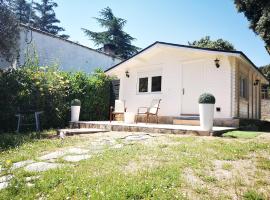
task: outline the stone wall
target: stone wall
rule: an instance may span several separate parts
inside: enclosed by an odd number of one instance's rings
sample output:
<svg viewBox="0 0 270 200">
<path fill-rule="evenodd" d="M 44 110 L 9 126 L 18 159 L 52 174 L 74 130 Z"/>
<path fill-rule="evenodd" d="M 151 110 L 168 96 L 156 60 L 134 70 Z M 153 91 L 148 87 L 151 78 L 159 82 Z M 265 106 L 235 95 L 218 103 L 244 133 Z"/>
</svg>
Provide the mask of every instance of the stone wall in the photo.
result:
<svg viewBox="0 0 270 200">
<path fill-rule="evenodd" d="M 262 116 L 260 117 L 264 120 L 266 120 L 270 121 L 270 99 L 262 99 L 261 102 L 261 114 Z"/>
</svg>

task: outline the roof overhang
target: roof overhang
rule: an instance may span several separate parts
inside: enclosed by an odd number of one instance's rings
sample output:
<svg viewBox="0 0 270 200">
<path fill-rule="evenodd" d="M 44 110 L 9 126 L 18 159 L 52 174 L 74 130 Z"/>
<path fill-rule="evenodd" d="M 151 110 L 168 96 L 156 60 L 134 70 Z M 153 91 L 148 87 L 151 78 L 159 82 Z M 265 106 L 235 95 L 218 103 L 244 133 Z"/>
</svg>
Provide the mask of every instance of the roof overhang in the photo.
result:
<svg viewBox="0 0 270 200">
<path fill-rule="evenodd" d="M 212 54 L 216 56 L 220 55 L 221 56 L 231 56 L 240 59 L 249 65 L 250 65 L 253 70 L 257 72 L 263 81 L 264 84 L 269 84 L 268 80 L 256 66 L 243 52 L 239 51 L 230 51 L 211 49 L 207 48 L 203 48 L 191 46 L 177 44 L 162 42 L 157 41 L 139 52 L 133 56 L 128 59 L 117 64 L 110 68 L 105 71 L 107 74 L 111 74 L 111 73 L 122 65 L 125 64 L 132 62 L 140 57 L 150 52 L 154 49 L 160 48 L 159 49 L 166 47 L 185 50 L 185 51 L 190 52 L 196 52 L 205 53 L 210 55 Z"/>
</svg>

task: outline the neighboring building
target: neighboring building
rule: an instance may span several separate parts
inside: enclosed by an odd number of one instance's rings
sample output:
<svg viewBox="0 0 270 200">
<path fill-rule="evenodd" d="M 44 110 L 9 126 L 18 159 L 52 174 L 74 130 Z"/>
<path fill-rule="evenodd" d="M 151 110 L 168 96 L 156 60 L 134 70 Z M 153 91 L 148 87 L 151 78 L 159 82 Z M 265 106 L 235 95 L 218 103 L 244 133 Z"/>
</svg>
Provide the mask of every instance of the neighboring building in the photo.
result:
<svg viewBox="0 0 270 200">
<path fill-rule="evenodd" d="M 14 67 L 19 66 L 23 64 L 26 56 L 27 49 L 29 48 L 32 53 L 35 49 L 40 60 L 39 61 L 40 65 L 45 65 L 58 64 L 60 68 L 65 71 L 84 71 L 90 73 L 96 68 L 101 68 L 104 70 L 120 62 L 120 59 L 101 52 L 65 39 L 59 37 L 46 32 L 44 32 L 34 28 L 30 28 L 24 25 L 21 25 L 20 40 L 19 57 L 18 62 L 13 63 L 9 63 L 4 60 L 0 58 L 0 67 L 3 68 Z"/>
<path fill-rule="evenodd" d="M 188 116 L 198 116 L 199 112 L 198 105 L 198 99 L 201 94 L 205 92 L 211 93 L 216 97 L 215 111 L 214 116 L 216 120 L 232 120 L 236 118 L 245 118 L 260 119 L 261 115 L 261 84 L 268 84 L 267 80 L 264 76 L 250 60 L 245 54 L 240 51 L 225 51 L 203 48 L 160 42 L 156 42 L 129 59 L 118 64 L 105 71 L 107 75 L 116 75 L 120 80 L 119 99 L 125 100 L 127 111 L 137 112 L 138 107 L 147 106 L 151 103 L 152 99 L 162 99 L 159 114 L 164 117 L 169 117 L 171 119 Z"/>
</svg>

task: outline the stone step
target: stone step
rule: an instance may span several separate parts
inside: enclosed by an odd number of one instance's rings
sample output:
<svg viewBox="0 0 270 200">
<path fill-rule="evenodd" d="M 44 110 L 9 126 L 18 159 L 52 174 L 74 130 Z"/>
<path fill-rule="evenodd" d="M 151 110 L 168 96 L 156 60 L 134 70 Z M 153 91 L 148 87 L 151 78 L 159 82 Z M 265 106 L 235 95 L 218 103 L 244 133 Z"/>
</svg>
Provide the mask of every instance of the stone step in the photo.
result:
<svg viewBox="0 0 270 200">
<path fill-rule="evenodd" d="M 174 125 L 185 125 L 198 126 L 200 125 L 200 121 L 195 119 L 174 119 L 173 122 Z"/>
<path fill-rule="evenodd" d="M 84 134 L 98 133 L 101 132 L 107 132 L 109 131 L 104 129 L 90 128 L 75 128 L 73 129 L 59 129 L 57 130 L 57 134 L 58 136 L 61 132 L 65 134 L 66 135 Z"/>
</svg>

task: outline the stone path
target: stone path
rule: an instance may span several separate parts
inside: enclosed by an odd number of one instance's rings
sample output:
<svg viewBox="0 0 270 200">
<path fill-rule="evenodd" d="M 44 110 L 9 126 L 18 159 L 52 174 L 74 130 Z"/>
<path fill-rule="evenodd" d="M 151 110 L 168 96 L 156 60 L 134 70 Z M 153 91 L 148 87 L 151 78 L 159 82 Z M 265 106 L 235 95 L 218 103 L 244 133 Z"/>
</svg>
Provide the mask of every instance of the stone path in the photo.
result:
<svg viewBox="0 0 270 200">
<path fill-rule="evenodd" d="M 0 173 L 0 190 L 7 187 L 14 176 L 11 172 L 18 169 L 23 169 L 28 172 L 36 172 L 40 173 L 48 170 L 60 168 L 66 166 L 70 166 L 73 164 L 63 163 L 59 163 L 57 159 L 61 159 L 67 162 L 74 163 L 87 159 L 91 159 L 92 155 L 103 152 L 106 148 L 117 149 L 121 149 L 130 142 L 139 141 L 144 141 L 154 137 L 148 134 L 130 134 L 132 133 L 125 134 L 121 133 L 121 134 L 102 135 L 98 135 L 96 139 L 90 140 L 88 144 L 81 147 L 76 146 L 59 150 L 53 152 L 49 152 L 39 157 L 34 160 L 27 160 L 14 163 L 10 170 L 10 175 L 1 176 L 1 170 Z M 32 182 L 40 178 L 41 176 L 26 177 L 26 183 L 28 187 L 33 187 L 34 185 Z"/>
</svg>

